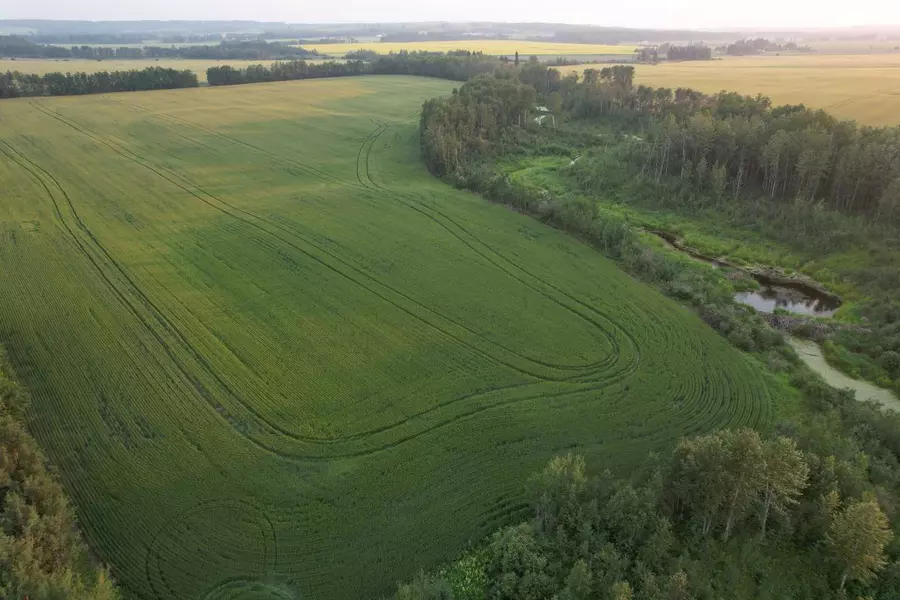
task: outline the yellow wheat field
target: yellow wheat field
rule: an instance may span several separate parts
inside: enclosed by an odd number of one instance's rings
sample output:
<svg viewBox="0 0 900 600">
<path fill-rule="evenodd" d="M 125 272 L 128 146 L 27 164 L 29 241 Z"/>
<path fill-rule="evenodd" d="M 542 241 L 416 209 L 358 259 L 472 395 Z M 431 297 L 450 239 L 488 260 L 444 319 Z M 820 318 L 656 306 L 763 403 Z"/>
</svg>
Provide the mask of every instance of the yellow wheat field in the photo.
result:
<svg viewBox="0 0 900 600">
<path fill-rule="evenodd" d="M 861 54 L 857 55 L 818 55 L 739 57 L 710 61 L 668 63 L 636 66 L 636 81 L 641 84 L 674 88 L 689 87 L 709 93 L 726 90 L 755 95 L 759 93 L 770 96 L 776 104 L 791 103 L 826 109 L 837 117 L 877 126 L 900 124 L 900 54 Z M 589 67 L 601 68 L 609 65 L 579 65 L 564 69 L 579 71 Z"/>
<path fill-rule="evenodd" d="M 462 49 L 462 50 L 479 51 L 492 55 L 512 55 L 516 52 L 523 56 L 536 55 L 540 56 L 553 55 L 563 56 L 570 55 L 631 55 L 636 46 L 628 45 L 577 44 L 508 40 L 465 40 L 455 41 L 404 42 L 380 43 L 376 42 L 345 44 L 304 45 L 305 48 L 312 49 L 331 56 L 342 56 L 347 53 L 359 50 L 373 50 L 385 54 L 402 50 L 443 52 Z"/>
</svg>

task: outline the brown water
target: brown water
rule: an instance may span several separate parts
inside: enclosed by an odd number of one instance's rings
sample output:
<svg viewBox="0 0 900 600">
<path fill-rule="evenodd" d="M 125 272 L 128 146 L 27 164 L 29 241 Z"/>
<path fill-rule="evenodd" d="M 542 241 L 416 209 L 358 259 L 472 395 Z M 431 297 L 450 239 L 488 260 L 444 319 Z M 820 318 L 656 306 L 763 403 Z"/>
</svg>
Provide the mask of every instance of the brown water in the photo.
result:
<svg viewBox="0 0 900 600">
<path fill-rule="evenodd" d="M 809 316 L 826 317 L 832 316 L 841 304 L 840 299 L 801 281 L 793 281 L 777 280 L 763 274 L 754 272 L 722 260 L 704 255 L 682 245 L 678 237 L 668 232 L 657 230 L 647 230 L 665 241 L 668 247 L 718 268 L 724 266 L 740 269 L 754 278 L 760 285 L 759 289 L 735 294 L 736 300 L 761 312 L 772 313 L 778 308 L 790 312 Z"/>
<path fill-rule="evenodd" d="M 858 400 L 871 400 L 886 408 L 900 412 L 900 399 L 890 391 L 876 386 L 868 382 L 854 379 L 837 370 L 827 363 L 820 347 L 814 342 L 788 337 L 788 341 L 800 357 L 811 369 L 819 374 L 831 386 L 840 389 L 848 388 L 853 390 Z"/>
</svg>

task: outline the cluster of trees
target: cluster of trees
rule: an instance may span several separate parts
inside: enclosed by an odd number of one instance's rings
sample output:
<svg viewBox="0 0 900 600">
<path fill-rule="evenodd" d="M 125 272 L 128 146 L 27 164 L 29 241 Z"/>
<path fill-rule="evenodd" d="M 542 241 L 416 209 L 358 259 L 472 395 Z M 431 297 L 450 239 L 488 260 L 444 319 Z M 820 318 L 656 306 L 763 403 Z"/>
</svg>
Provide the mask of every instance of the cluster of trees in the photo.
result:
<svg viewBox="0 0 900 600">
<path fill-rule="evenodd" d="M 74 512 L 56 478 L 51 475 L 45 458 L 34 439 L 28 435 L 24 425 L 27 396 L 20 386 L 11 379 L 5 357 L 0 349 L 0 597 L 35 600 L 54 600 L 64 598 L 74 600 L 118 600 L 118 593 L 106 570 L 92 566 L 88 551 L 75 525 Z"/>
<path fill-rule="evenodd" d="M 233 41 L 226 40 L 214 45 L 175 47 L 151 46 L 114 48 L 85 45 L 66 47 L 54 45 L 39 45 L 17 36 L 0 36 L 0 56 L 19 58 L 47 58 L 124 59 L 168 58 L 232 60 L 269 60 L 283 58 L 295 58 L 317 56 L 317 52 L 278 42 L 269 43 L 263 40 Z"/>
<path fill-rule="evenodd" d="M 428 76 L 459 81 L 464 81 L 476 75 L 494 70 L 500 65 L 500 60 L 480 54 L 463 51 L 448 53 L 402 52 L 385 55 L 376 55 L 369 60 L 352 60 L 342 63 L 331 61 L 314 65 L 303 60 L 276 62 L 268 66 L 254 65 L 239 69 L 227 65 L 209 68 L 207 72 L 207 80 L 210 85 L 230 85 L 315 78 L 381 74 L 394 74 Z"/>
<path fill-rule="evenodd" d="M 462 165 L 487 148 L 488 144 L 512 125 L 521 125 L 529 120 L 529 111 L 533 111 L 537 93 L 533 86 L 521 83 L 517 78 L 496 76 L 477 78 L 465 84 L 450 97 L 440 97 L 427 100 L 423 106 L 420 123 L 420 134 L 423 157 L 430 170 L 438 176 L 447 176 L 459 170 Z"/>
<path fill-rule="evenodd" d="M 564 77 L 532 61 L 523 67 L 521 79 L 546 99 L 558 93 L 564 110 L 577 117 L 613 117 L 644 129 L 648 140 L 639 146 L 642 171 L 658 178 L 672 174 L 684 179 L 693 177 L 699 187 L 724 182 L 721 197 L 740 198 L 742 191 L 762 192 L 774 200 L 822 202 L 828 208 L 848 214 L 861 214 L 877 220 L 900 219 L 900 128 L 861 127 L 852 122 L 839 121 L 822 110 L 812 110 L 802 105 L 773 106 L 769 98 L 744 96 L 729 92 L 707 95 L 688 88 L 654 88 L 633 85 L 634 67 L 622 66 L 586 70 L 581 78 L 571 75 Z"/>
<path fill-rule="evenodd" d="M 736 41 L 724 47 L 724 52 L 730 55 L 738 56 L 758 54 L 764 52 L 779 52 L 783 51 L 792 52 L 810 52 L 813 50 L 807 46 L 800 47 L 794 42 L 789 42 L 785 44 L 776 43 L 764 38 L 748 39 L 750 38 Z"/>
<path fill-rule="evenodd" d="M 808 429 L 765 439 L 755 430 L 721 431 L 682 440 L 667 460 L 652 457 L 628 479 L 615 478 L 607 471 L 591 477 L 583 457 L 571 455 L 554 458 L 529 486 L 533 511 L 529 521 L 497 531 L 466 564 L 467 580 L 477 582 L 475 591 L 458 584 L 453 576 L 422 577 L 398 589 L 397 600 L 488 598 L 495 600 L 525 600 L 549 598 L 572 600 L 655 600 L 709 598 L 801 597 L 822 600 L 853 597 L 894 598 L 900 591 L 900 563 L 890 545 L 893 535 L 882 502 L 856 456 L 841 449 L 846 440 L 824 441 L 810 424 Z"/>
<path fill-rule="evenodd" d="M 900 128 L 857 127 L 853 122 L 840 122 L 823 111 L 813 111 L 801 105 L 772 107 L 768 97 L 751 98 L 723 92 L 711 97 L 688 90 L 653 90 L 638 87 L 629 99 L 629 109 L 661 118 L 649 124 L 644 169 L 659 178 L 668 175 L 695 179 L 698 186 L 715 185 L 717 196 L 739 199 L 742 191 L 749 187 L 782 202 L 806 201 L 821 202 L 829 208 L 849 214 L 863 214 L 875 219 L 892 221 L 900 216 Z M 718 172 L 725 173 L 713 179 L 708 175 Z"/>
<path fill-rule="evenodd" d="M 635 61 L 641 63 L 656 64 L 660 59 L 661 55 L 670 61 L 712 60 L 712 48 L 701 44 L 693 44 L 685 46 L 679 46 L 666 43 L 659 46 L 644 46 L 636 48 L 634 52 Z"/>
<path fill-rule="evenodd" d="M 380 54 L 377 51 L 369 49 L 362 49 L 351 52 L 344 55 L 344 59 L 351 60 L 372 61 L 378 58 Z"/>
<path fill-rule="evenodd" d="M 684 46 L 670 45 L 666 51 L 666 56 L 669 61 L 681 61 L 708 60 L 712 60 L 712 49 L 704 45 L 690 45 Z"/>
<path fill-rule="evenodd" d="M 653 64 L 659 63 L 660 48 L 655 46 L 643 46 L 635 49 L 634 54 L 635 62 Z"/>
<path fill-rule="evenodd" d="M 198 77 L 193 71 L 154 67 L 150 67 L 142 70 L 137 70 L 89 73 L 80 72 L 72 73 L 49 73 L 44 75 L 26 74 L 17 71 L 0 73 L 0 99 L 37 96 L 81 95 L 87 94 L 198 87 Z"/>
</svg>

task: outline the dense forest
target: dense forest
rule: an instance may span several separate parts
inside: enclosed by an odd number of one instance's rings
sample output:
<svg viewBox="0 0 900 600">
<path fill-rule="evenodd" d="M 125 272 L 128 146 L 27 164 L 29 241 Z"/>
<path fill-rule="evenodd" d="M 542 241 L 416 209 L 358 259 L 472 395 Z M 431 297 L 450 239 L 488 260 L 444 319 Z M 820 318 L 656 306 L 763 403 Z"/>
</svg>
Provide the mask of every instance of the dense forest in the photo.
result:
<svg viewBox="0 0 900 600">
<path fill-rule="evenodd" d="M 74 512 L 56 478 L 50 471 L 45 458 L 34 439 L 28 434 L 24 426 L 28 397 L 24 390 L 13 380 L 5 355 L 0 348 L 0 598 L 42 600 L 116 600 L 119 596 L 106 570 L 93 565 L 87 549 L 76 527 Z"/>
<path fill-rule="evenodd" d="M 317 64 L 300 61 L 276 62 L 268 66 L 252 65 L 245 68 L 236 68 L 226 65 L 208 68 L 207 79 L 210 85 L 230 85 L 315 78 L 363 75 L 380 75 L 393 74 L 426 76 L 461 81 L 465 81 L 474 76 L 492 71 L 500 66 L 502 61 L 482 54 L 463 51 L 446 53 L 414 52 L 402 52 L 385 55 L 378 55 L 365 53 L 355 55 L 369 60 L 354 59 L 343 62 L 331 61 Z"/>
<path fill-rule="evenodd" d="M 519 81 L 530 86 L 558 111 L 567 111 L 575 118 L 614 118 L 632 123 L 646 134 L 646 143 L 635 144 L 634 164 L 640 164 L 642 173 L 659 180 L 666 174 L 704 186 L 710 184 L 712 174 L 716 173 L 717 194 L 739 198 L 743 191 L 754 190 L 784 204 L 801 200 L 821 202 L 824 207 L 849 215 L 862 215 L 877 221 L 892 221 L 900 216 L 900 128 L 861 127 L 852 122 L 839 121 L 822 110 L 813 110 L 803 106 L 774 106 L 766 96 L 750 97 L 724 91 L 712 96 L 689 89 L 654 88 L 633 85 L 634 67 L 622 66 L 586 70 L 582 78 L 574 74 L 565 76 L 532 60 L 517 74 L 499 72 L 497 77 L 504 81 Z M 511 118 L 521 125 L 530 107 L 508 102 L 494 108 L 500 121 L 483 119 L 480 112 L 484 98 L 460 93 L 446 110 L 463 112 L 455 118 L 452 132 L 443 141 L 457 148 L 480 144 Z M 430 164 L 440 173 L 459 167 L 459 155 L 447 150 L 437 153 L 447 158 Z M 484 82 L 476 82 L 466 90 L 474 93 Z"/>
<path fill-rule="evenodd" d="M 214 45 L 186 46 L 181 47 L 169 46 L 144 45 L 139 47 L 102 47 L 86 45 L 74 45 L 70 47 L 37 44 L 23 38 L 14 36 L 0 36 L 0 56 L 19 58 L 50 58 L 57 59 L 70 58 L 93 59 L 130 59 L 167 58 L 233 60 L 264 60 L 318 57 L 318 52 L 277 42 L 268 42 L 260 40 L 232 41 L 226 40 Z"/>
<path fill-rule="evenodd" d="M 154 67 L 149 67 L 142 70 L 137 70 L 89 73 L 49 73 L 44 75 L 26 74 L 17 71 L 0 73 L 0 99 L 23 97 L 77 95 L 131 91 L 139 91 L 196 87 L 199 85 L 197 76 L 193 71 Z"/>
</svg>

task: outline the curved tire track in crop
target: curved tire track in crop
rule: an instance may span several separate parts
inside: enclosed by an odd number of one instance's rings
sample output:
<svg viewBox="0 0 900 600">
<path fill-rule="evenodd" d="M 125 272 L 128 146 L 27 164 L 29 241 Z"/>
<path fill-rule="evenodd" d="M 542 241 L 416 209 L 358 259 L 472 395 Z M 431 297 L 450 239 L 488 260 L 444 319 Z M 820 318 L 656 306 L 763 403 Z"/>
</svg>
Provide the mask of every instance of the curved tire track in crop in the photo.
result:
<svg viewBox="0 0 900 600">
<path fill-rule="evenodd" d="M 595 387 L 588 389 L 600 389 L 617 382 L 633 373 L 637 368 L 639 359 L 633 360 L 611 373 L 608 364 L 619 358 L 618 343 L 612 336 L 613 352 L 605 359 L 587 366 L 563 366 L 567 369 L 582 369 L 576 375 L 552 376 L 524 369 L 490 354 L 445 331 L 387 298 L 383 295 L 280 236 L 249 220 L 236 215 L 200 195 L 204 194 L 213 200 L 250 217 L 259 217 L 229 204 L 188 182 L 196 191 L 173 178 L 182 177 L 149 162 L 117 144 L 52 111 L 33 103 L 38 110 L 78 131 L 97 142 L 105 145 L 124 157 L 152 171 L 194 197 L 278 239 L 406 312 L 454 339 L 462 345 L 483 355 L 487 358 L 540 381 L 548 381 L 580 383 L 595 382 Z M 207 373 L 236 401 L 242 406 L 261 424 L 263 428 L 303 444 L 332 446 L 377 434 L 389 432 L 425 415 L 469 399 L 507 391 L 504 387 L 484 393 L 460 397 L 438 405 L 417 415 L 347 438 L 321 438 L 299 435 L 282 427 L 242 399 L 209 365 L 203 356 L 192 347 L 186 338 L 138 288 L 129 278 L 130 283 L 152 309 L 157 319 L 188 348 Z M 251 436 L 247 436 L 254 444 L 283 456 L 301 459 L 320 460 L 337 457 L 358 456 L 395 447 L 416 438 L 420 434 L 432 431 L 460 419 L 490 409 L 489 405 L 463 411 L 453 418 L 441 420 L 438 424 L 423 429 L 415 435 L 407 435 L 398 440 L 392 440 L 363 449 L 344 452 L 335 451 L 324 454 L 309 453 L 309 449 L 301 447 L 288 452 Z M 544 291 L 522 281 L 527 286 L 542 294 L 608 335 L 602 324 L 561 302 Z M 539 395 L 500 401 L 495 406 L 543 397 Z M 580 386 L 562 395 L 582 393 L 586 390 Z M 215 409 L 215 401 L 205 392 L 204 397 Z M 514 279 L 518 278 L 507 271 Z"/>
</svg>

